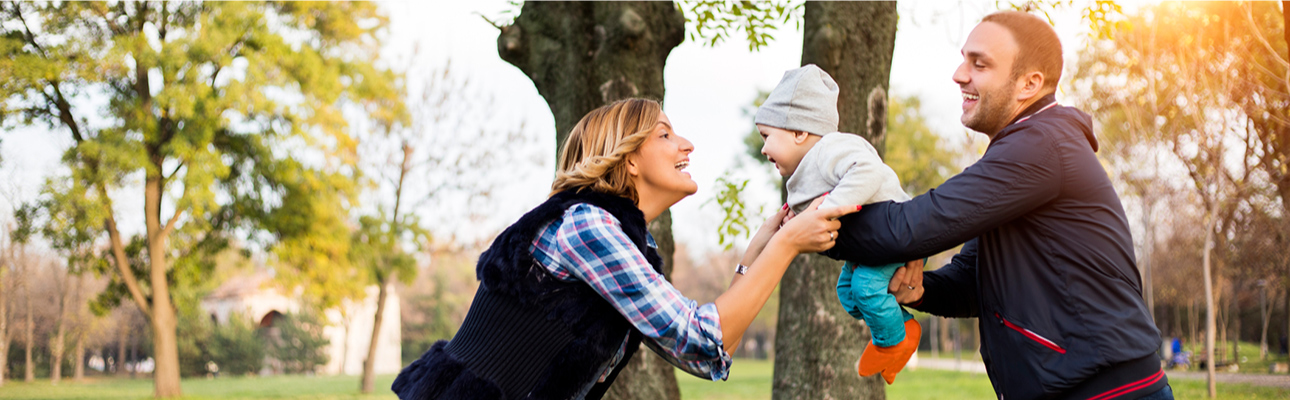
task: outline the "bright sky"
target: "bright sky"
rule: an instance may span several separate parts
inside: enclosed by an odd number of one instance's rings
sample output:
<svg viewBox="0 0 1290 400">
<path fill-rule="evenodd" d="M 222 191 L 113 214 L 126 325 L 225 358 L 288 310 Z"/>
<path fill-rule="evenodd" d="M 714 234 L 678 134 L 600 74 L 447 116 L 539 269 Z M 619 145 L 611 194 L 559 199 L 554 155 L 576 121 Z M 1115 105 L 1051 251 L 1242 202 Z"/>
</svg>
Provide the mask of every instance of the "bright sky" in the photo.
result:
<svg viewBox="0 0 1290 400">
<path fill-rule="evenodd" d="M 751 118 L 744 113 L 758 91 L 772 89 L 784 71 L 800 65 L 802 33 L 791 24 L 774 33 L 775 40 L 757 52 L 750 52 L 746 43 L 735 38 L 713 48 L 687 41 L 672 51 L 666 65 L 664 109 L 678 131 L 696 145 L 689 170 L 701 191 L 673 207 L 675 237 L 696 251 L 716 249 L 720 213 L 714 204 L 703 205 L 713 197 L 715 180 L 728 170 L 740 177 L 753 179 L 747 199 L 755 211 L 758 206 L 778 207 L 779 198 L 768 178 L 771 171 L 744 160 L 741 138 L 752 128 Z M 476 13 L 495 19 L 514 7 L 504 0 L 474 1 L 395 1 L 382 3 L 392 20 L 385 50 L 391 64 L 402 64 L 416 46 L 420 49 L 409 75 L 409 87 L 418 87 L 418 73 L 441 67 L 450 59 L 455 71 L 474 81 L 482 90 L 496 98 L 494 115 L 500 120 L 526 121 L 529 131 L 544 148 L 541 154 L 554 154 L 554 122 L 546 105 L 532 84 L 519 70 L 499 58 L 496 51 L 497 31 Z M 917 95 L 923 99 L 923 111 L 934 130 L 957 143 L 985 138 L 967 133 L 958 122 L 961 97 L 950 76 L 961 60 L 959 46 L 981 16 L 998 9 L 994 0 L 949 2 L 924 0 L 899 2 L 900 20 L 891 77 L 892 95 Z M 34 196 L 44 179 L 56 170 L 60 153 L 70 143 L 65 134 L 51 134 L 42 128 L 5 132 L 1 149 L 0 181 L 5 192 Z M 507 183 L 499 190 L 507 200 L 485 224 L 465 224 L 456 233 L 469 237 L 494 233 L 546 198 L 551 174 L 536 174 L 542 178 L 523 177 Z M 1053 16 L 1070 66 L 1087 35 L 1078 7 Z M 117 198 L 126 235 L 141 231 L 141 222 L 142 198 L 134 194 Z M 427 209 L 421 213 L 444 215 L 455 211 Z M 537 168 L 554 169 L 554 159 Z"/>
</svg>

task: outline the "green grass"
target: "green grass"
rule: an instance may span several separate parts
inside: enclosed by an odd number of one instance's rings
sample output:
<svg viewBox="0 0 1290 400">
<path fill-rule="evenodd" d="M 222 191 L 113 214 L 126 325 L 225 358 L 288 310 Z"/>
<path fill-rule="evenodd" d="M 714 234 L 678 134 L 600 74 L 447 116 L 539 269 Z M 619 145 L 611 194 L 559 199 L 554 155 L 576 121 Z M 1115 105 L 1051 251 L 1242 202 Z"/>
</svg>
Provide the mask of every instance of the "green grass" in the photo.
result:
<svg viewBox="0 0 1290 400">
<path fill-rule="evenodd" d="M 1219 383 L 1217 387 L 1217 399 L 1228 400 L 1267 399 L 1285 399 L 1290 398 L 1290 389 L 1266 387 L 1259 387 L 1246 384 L 1225 384 Z M 1207 384 L 1205 380 L 1194 380 L 1170 379 L 1170 384 L 1177 400 L 1192 399 L 1207 399 Z"/>
<path fill-rule="evenodd" d="M 394 394 L 388 389 L 393 381 L 394 375 L 377 376 L 374 395 L 361 395 L 358 390 L 359 378 L 355 376 L 313 376 L 225 377 L 217 379 L 184 379 L 181 385 L 186 399 L 194 400 L 217 399 L 289 399 L 356 400 L 395 399 Z M 153 387 L 151 379 L 93 378 L 84 383 L 73 383 L 67 379 L 57 386 L 52 386 L 47 379 L 30 383 L 8 380 L 0 390 L 0 399 L 19 399 L 42 400 L 46 399 L 105 400 L 138 400 L 151 398 Z"/>
<path fill-rule="evenodd" d="M 729 379 L 724 382 L 713 382 L 694 377 L 678 370 L 676 374 L 683 399 L 724 400 L 767 399 L 771 398 L 773 371 L 773 360 L 759 360 L 737 359 L 732 366 Z M 891 399 L 991 399 L 996 398 L 987 377 L 983 374 L 964 373 L 923 369 L 900 372 L 896 384 L 888 387 L 887 397 Z"/>
<path fill-rule="evenodd" d="M 350 376 L 307 377 L 301 376 L 245 377 L 211 379 L 188 379 L 183 381 L 184 399 L 291 399 L 356 400 L 395 399 L 388 389 L 394 376 L 378 376 L 376 394 L 363 396 L 358 393 L 358 378 Z M 46 379 L 31 383 L 8 381 L 0 389 L 0 400 L 16 399 L 139 400 L 151 398 L 152 381 L 145 379 L 94 378 L 85 383 L 64 382 L 58 386 L 51 386 Z M 887 386 L 887 398 L 896 400 L 973 399 L 995 399 L 988 377 L 982 374 L 921 369 L 901 372 L 895 385 Z M 733 365 L 730 379 L 724 382 L 709 382 L 679 371 L 675 374 L 684 400 L 721 400 L 770 399 L 774 363 L 770 361 L 737 359 Z M 1242 384 L 1219 384 L 1219 400 L 1290 399 L 1290 389 L 1259 387 Z M 1171 379 L 1177 400 L 1205 399 L 1205 381 Z"/>
<path fill-rule="evenodd" d="M 895 385 L 887 386 L 887 398 L 895 400 L 978 399 L 995 399 L 994 392 L 986 375 L 973 373 L 920 369 L 900 372 Z M 769 399 L 771 395 L 773 371 L 773 361 L 736 359 L 732 367 L 730 378 L 725 382 L 709 382 L 679 371 L 676 374 L 683 400 L 736 400 Z M 1251 386 L 1247 384 L 1218 384 L 1218 400 L 1273 399 L 1290 399 L 1290 389 Z M 1171 379 L 1170 383 L 1178 400 L 1197 399 L 1206 399 L 1206 381 Z"/>
</svg>

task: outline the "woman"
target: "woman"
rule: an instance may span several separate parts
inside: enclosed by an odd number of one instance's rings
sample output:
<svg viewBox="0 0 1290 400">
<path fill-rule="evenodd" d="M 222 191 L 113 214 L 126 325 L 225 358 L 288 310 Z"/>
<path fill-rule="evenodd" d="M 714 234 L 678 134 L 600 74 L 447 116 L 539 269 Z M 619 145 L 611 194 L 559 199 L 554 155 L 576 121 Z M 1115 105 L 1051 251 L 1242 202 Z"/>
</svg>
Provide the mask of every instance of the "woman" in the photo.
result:
<svg viewBox="0 0 1290 400">
<path fill-rule="evenodd" d="M 697 190 L 697 185 L 684 170 L 694 146 L 674 132 L 658 102 L 630 98 L 590 111 L 574 128 L 565 143 L 551 197 L 504 231 L 481 256 L 476 269 L 481 283 L 464 323 L 451 341 L 441 341 L 402 371 L 392 388 L 403 399 L 599 399 L 642 342 L 678 368 L 707 380 L 725 379 L 741 337 L 797 254 L 830 249 L 839 224 L 833 219 L 856 210 L 855 206 L 806 211 L 784 224 L 785 208 L 767 221 L 753 238 L 730 288 L 713 303 L 701 305 L 684 297 L 661 276 L 662 261 L 645 226 L 669 207 Z"/>
</svg>

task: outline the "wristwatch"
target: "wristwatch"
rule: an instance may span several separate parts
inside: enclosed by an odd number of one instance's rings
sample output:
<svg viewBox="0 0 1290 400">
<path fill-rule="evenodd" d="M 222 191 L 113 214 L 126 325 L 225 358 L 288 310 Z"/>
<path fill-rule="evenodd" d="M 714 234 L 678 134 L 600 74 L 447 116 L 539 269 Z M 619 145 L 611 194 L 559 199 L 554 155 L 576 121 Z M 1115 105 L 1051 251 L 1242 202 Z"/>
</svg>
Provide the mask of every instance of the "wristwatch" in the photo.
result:
<svg viewBox="0 0 1290 400">
<path fill-rule="evenodd" d="M 740 275 L 745 275 L 748 269 L 748 267 L 744 265 L 738 263 L 735 272 Z"/>
</svg>

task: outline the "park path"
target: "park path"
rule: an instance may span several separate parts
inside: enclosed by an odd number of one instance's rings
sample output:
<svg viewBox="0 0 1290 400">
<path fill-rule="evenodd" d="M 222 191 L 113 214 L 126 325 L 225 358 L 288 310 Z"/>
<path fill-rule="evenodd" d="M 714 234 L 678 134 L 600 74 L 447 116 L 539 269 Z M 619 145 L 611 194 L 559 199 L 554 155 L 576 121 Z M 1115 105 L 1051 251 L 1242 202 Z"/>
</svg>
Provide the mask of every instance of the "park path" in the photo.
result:
<svg viewBox="0 0 1290 400">
<path fill-rule="evenodd" d="M 1217 373 L 1217 381 L 1223 383 L 1244 383 L 1259 386 L 1290 388 L 1290 376 L 1284 375 L 1250 374 L 1236 373 Z M 918 358 L 916 368 L 920 368 L 979 373 L 985 373 L 985 365 L 979 361 L 966 359 L 958 361 L 951 359 L 926 357 L 928 358 Z M 1201 380 L 1206 380 L 1206 373 L 1202 372 L 1180 371 L 1166 371 L 1168 379 Z"/>
</svg>

